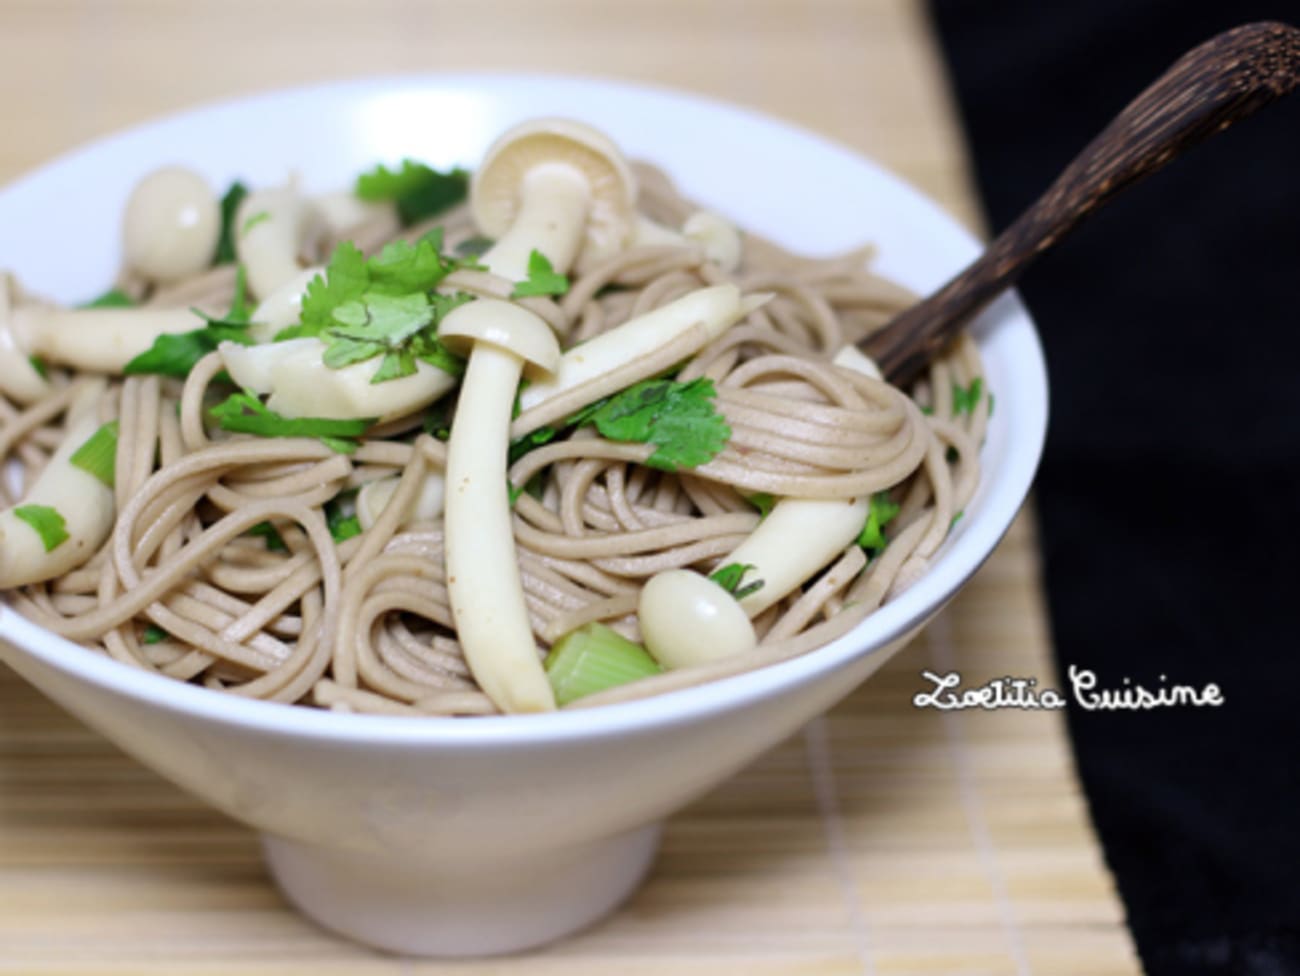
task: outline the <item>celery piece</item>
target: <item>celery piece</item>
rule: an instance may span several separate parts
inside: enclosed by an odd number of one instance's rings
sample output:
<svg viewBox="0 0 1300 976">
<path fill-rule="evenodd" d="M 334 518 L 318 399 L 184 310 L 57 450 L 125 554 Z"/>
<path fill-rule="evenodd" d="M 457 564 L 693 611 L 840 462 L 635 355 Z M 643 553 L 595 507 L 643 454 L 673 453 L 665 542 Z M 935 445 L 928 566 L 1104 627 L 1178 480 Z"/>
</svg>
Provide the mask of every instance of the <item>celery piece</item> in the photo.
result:
<svg viewBox="0 0 1300 976">
<path fill-rule="evenodd" d="M 553 645 L 545 663 L 545 668 L 557 701 L 561 706 L 587 695 L 659 673 L 661 668 L 641 645 L 632 642 L 605 625 L 592 622 L 566 634 Z"/>
</svg>

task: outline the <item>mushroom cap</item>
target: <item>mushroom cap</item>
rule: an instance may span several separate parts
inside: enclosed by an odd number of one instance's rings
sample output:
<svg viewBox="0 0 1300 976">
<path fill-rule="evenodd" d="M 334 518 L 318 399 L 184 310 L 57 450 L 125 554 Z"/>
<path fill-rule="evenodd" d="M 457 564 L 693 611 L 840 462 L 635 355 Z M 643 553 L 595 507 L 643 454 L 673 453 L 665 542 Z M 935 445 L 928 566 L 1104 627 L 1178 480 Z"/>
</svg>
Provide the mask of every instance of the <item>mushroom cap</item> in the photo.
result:
<svg viewBox="0 0 1300 976">
<path fill-rule="evenodd" d="M 475 342 L 486 342 L 505 350 L 548 373 L 556 371 L 560 363 L 561 352 L 557 339 L 544 319 L 519 305 L 495 299 L 479 299 L 459 306 L 446 315 L 438 327 L 438 337 L 449 350 L 458 355 L 468 355 Z"/>
<path fill-rule="evenodd" d="M 210 264 L 216 251 L 221 224 L 219 201 L 203 177 L 193 170 L 179 166 L 168 166 L 150 172 L 137 184 L 128 200 L 123 217 L 123 245 L 127 264 L 152 281 L 167 284 L 201 271 Z"/>
<path fill-rule="evenodd" d="M 746 652 L 756 646 L 757 638 L 749 617 L 732 595 L 716 582 L 692 570 L 676 569 L 655 574 L 644 586 L 639 598 L 638 621 L 643 640 L 649 652 L 665 668 L 673 669 L 701 664 Z"/>
<path fill-rule="evenodd" d="M 584 262 L 612 255 L 623 248 L 633 232 L 638 185 L 628 163 L 612 140 L 585 123 L 563 118 L 539 118 L 522 123 L 505 132 L 489 147 L 471 182 L 470 201 L 473 218 L 483 234 L 497 239 L 510 228 L 520 207 L 520 192 L 529 169 L 542 164 L 566 164 L 585 176 L 590 188 L 591 201 L 582 253 Z"/>
</svg>

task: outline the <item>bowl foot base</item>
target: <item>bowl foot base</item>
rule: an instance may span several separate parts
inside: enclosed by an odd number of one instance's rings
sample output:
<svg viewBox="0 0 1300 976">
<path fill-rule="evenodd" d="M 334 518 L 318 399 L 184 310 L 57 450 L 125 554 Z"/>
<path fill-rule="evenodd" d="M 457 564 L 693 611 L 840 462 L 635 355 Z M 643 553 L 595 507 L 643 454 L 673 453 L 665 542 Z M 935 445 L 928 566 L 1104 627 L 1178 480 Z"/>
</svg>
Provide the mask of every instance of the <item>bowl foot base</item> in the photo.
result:
<svg viewBox="0 0 1300 976">
<path fill-rule="evenodd" d="M 412 856 L 366 854 L 307 844 L 271 835 L 263 835 L 264 858 L 275 881 L 290 902 L 316 923 L 357 941 L 394 953 L 433 956 L 473 956 L 514 952 L 560 938 L 590 924 L 612 911 L 636 888 L 648 870 L 659 844 L 660 827 L 657 823 L 593 842 L 493 861 L 424 861 Z"/>
</svg>

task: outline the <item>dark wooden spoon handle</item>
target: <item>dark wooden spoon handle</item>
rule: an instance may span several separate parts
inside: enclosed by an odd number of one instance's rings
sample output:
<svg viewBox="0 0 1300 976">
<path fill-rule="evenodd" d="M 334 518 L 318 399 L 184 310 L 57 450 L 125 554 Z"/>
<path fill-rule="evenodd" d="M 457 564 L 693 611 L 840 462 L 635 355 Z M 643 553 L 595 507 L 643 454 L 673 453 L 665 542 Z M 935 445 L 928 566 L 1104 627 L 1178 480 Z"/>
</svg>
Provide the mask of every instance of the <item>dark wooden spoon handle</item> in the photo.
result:
<svg viewBox="0 0 1300 976">
<path fill-rule="evenodd" d="M 859 344 L 892 382 L 911 383 L 965 322 L 1017 280 L 1028 265 L 1121 191 L 1209 137 L 1246 118 L 1300 85 L 1300 30 L 1279 22 L 1260 22 L 1225 31 L 1187 53 L 1125 109 L 1069 165 L 1042 196 L 1007 229 L 972 264 L 936 292 L 904 312 Z"/>
</svg>

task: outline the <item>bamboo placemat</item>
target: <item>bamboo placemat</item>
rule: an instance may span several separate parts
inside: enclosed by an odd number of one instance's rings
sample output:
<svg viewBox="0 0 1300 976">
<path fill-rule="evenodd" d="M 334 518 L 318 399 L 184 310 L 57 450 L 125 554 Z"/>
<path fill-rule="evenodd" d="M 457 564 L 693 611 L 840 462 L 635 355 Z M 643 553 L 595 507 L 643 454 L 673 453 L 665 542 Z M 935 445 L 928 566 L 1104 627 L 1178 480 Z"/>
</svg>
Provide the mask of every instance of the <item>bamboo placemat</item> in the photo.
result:
<svg viewBox="0 0 1300 976">
<path fill-rule="evenodd" d="M 485 962 L 415 962 L 379 956 L 321 933 L 287 909 L 266 879 L 254 835 L 181 793 L 54 708 L 0 666 L 0 973 L 27 974 L 465 974 L 922 973 L 1133 973 L 1139 966 L 1088 818 L 1059 712 L 940 712 L 912 707 L 923 670 L 960 670 L 968 686 L 1004 675 L 1033 676 L 1055 687 L 1038 579 L 1032 518 L 1024 516 L 978 577 L 921 639 L 833 711 L 668 823 L 662 854 L 647 885 L 615 916 L 587 932 L 529 956 Z M 879 158 L 974 227 L 977 214 L 939 60 L 922 10 L 910 0 L 740 0 L 715 4 L 677 0 L 433 3 L 405 0 L 369 2 L 4 0 L 0 8 L 0 181 L 100 133 L 212 98 L 321 79 L 396 71 L 481 68 L 559 71 L 645 80 L 704 93 L 790 119 Z"/>
</svg>

